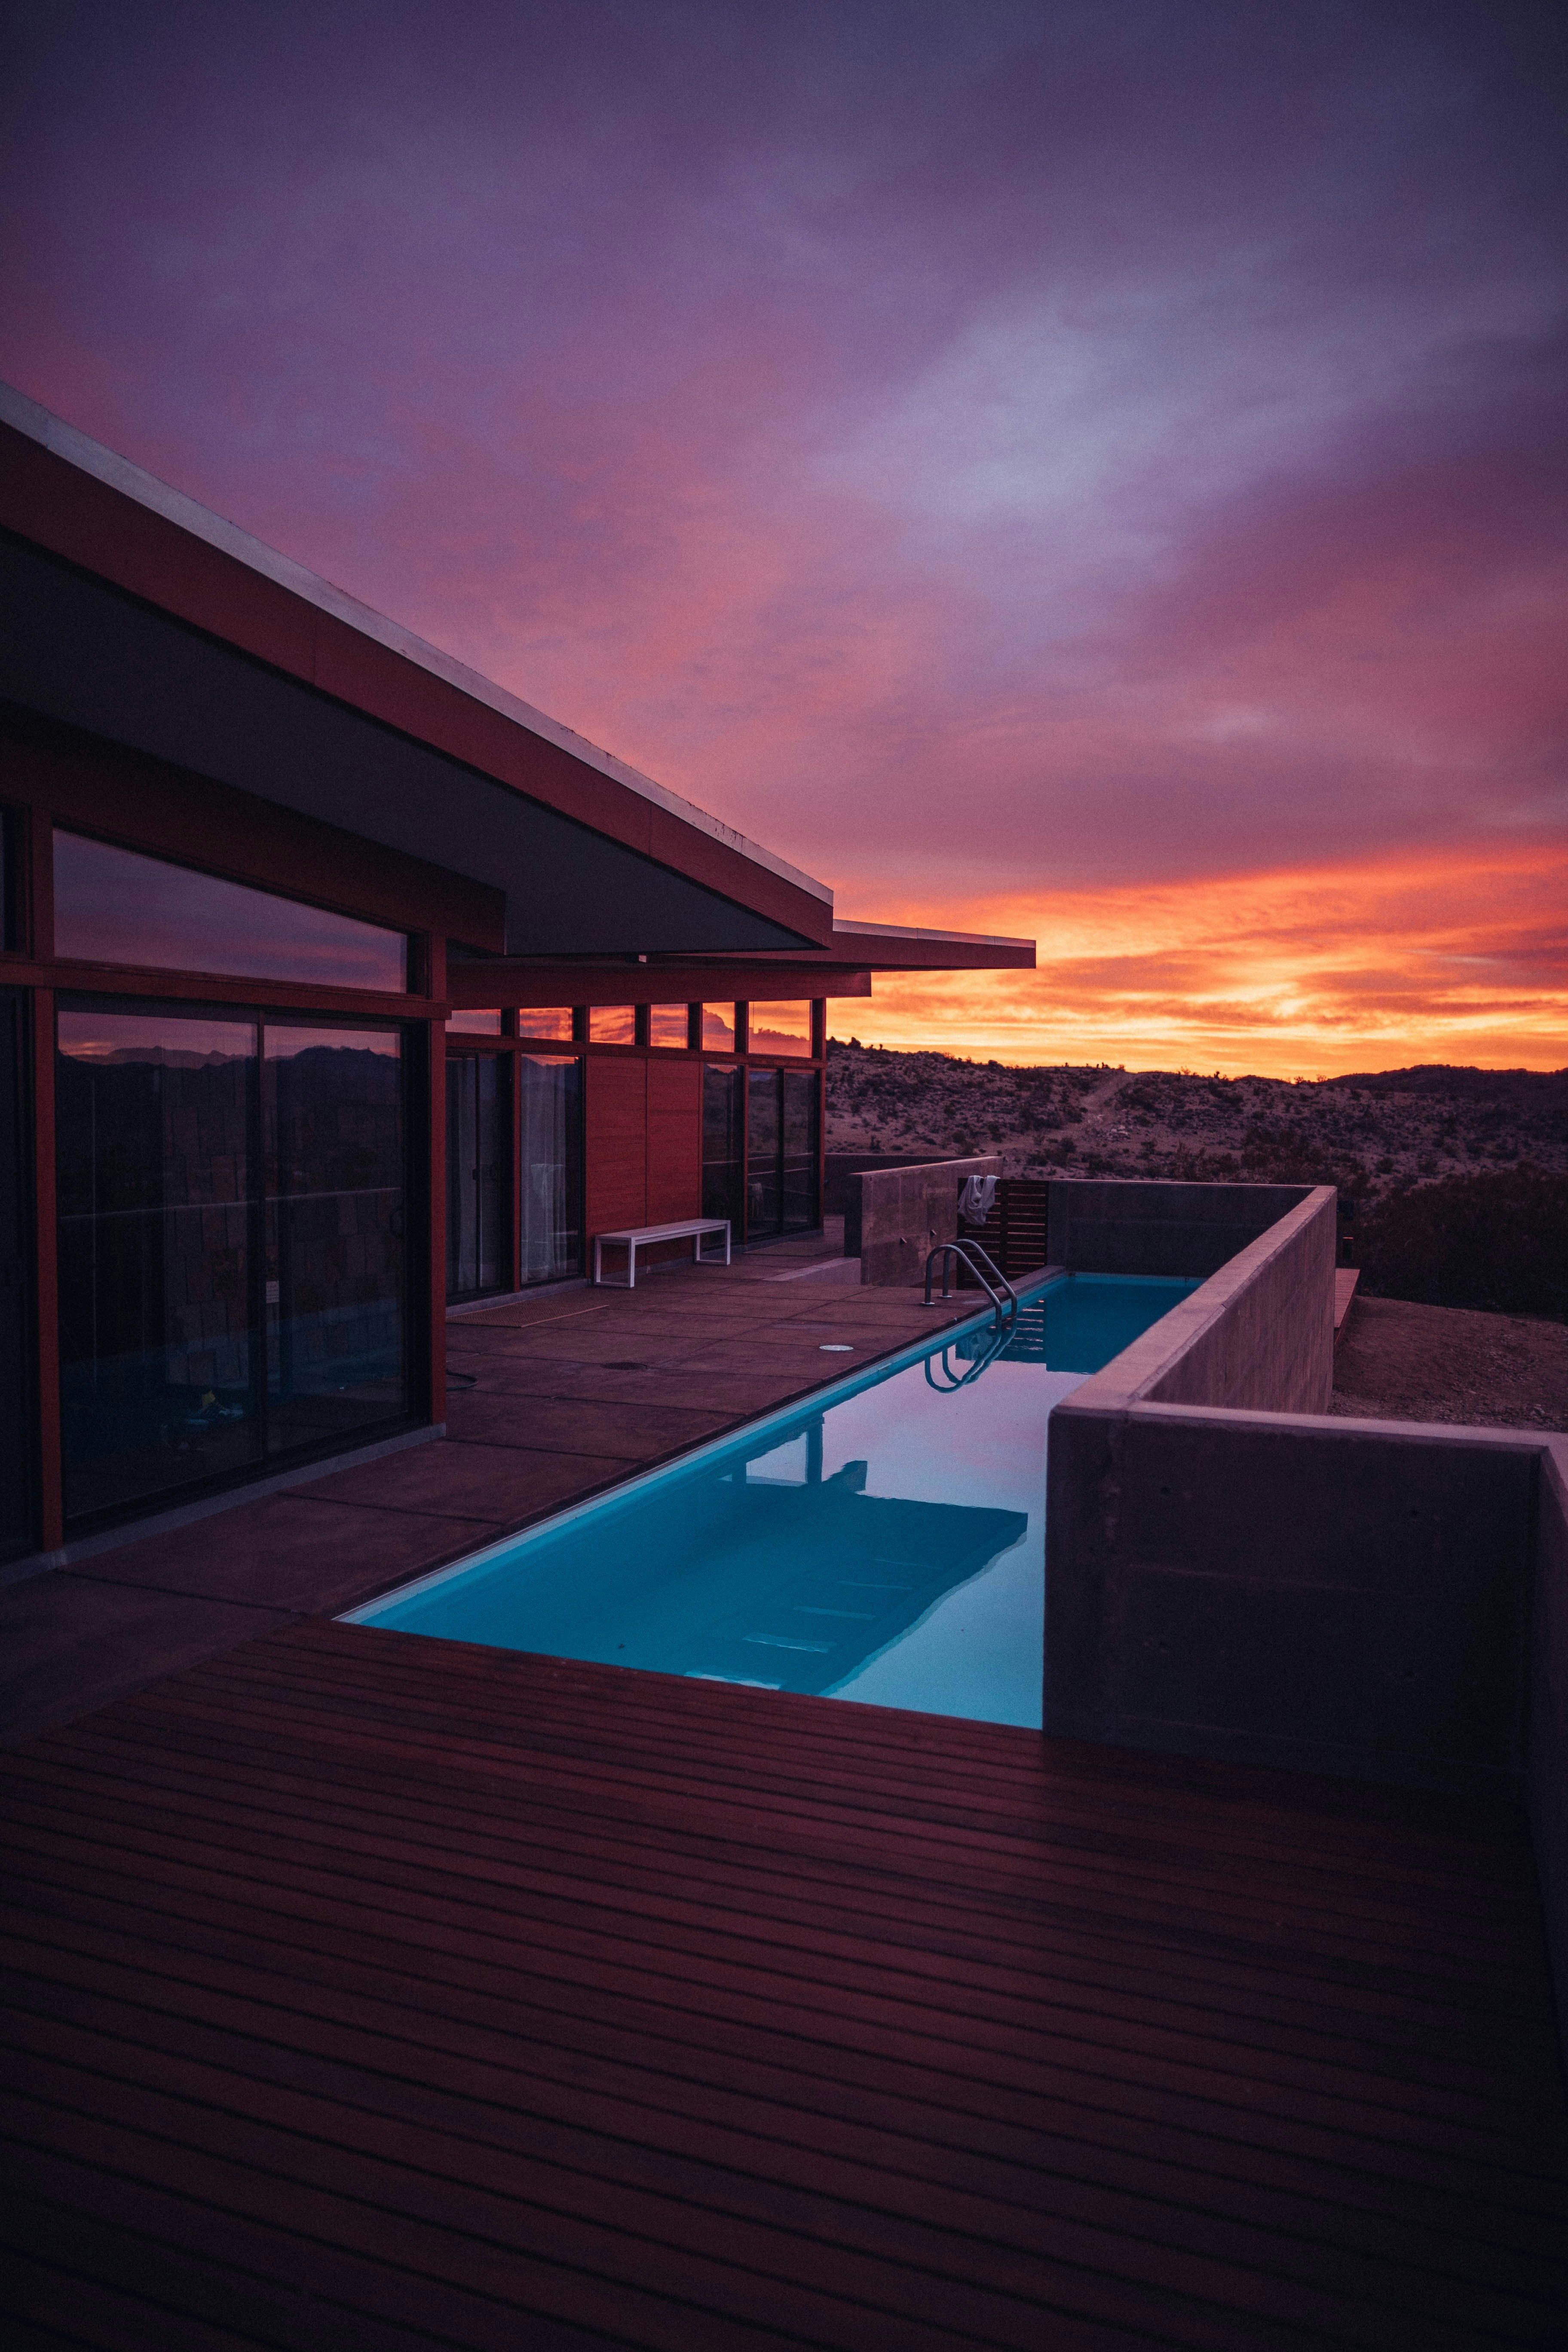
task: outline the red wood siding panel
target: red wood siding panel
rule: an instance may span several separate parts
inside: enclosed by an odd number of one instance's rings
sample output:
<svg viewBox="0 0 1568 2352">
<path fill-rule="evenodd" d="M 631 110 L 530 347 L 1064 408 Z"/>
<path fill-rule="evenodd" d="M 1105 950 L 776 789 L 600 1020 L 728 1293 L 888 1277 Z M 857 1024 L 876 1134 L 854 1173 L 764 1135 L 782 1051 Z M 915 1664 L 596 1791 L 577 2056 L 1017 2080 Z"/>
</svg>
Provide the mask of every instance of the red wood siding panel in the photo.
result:
<svg viewBox="0 0 1568 2352">
<path fill-rule="evenodd" d="M 649 1223 L 701 1213 L 700 1064 L 693 1062 L 647 1064 L 647 1217 Z"/>
<path fill-rule="evenodd" d="M 585 1160 L 586 1228 L 588 1234 L 647 1223 L 647 1062 L 640 1056 L 610 1057 L 588 1057 L 585 1075 Z"/>
</svg>

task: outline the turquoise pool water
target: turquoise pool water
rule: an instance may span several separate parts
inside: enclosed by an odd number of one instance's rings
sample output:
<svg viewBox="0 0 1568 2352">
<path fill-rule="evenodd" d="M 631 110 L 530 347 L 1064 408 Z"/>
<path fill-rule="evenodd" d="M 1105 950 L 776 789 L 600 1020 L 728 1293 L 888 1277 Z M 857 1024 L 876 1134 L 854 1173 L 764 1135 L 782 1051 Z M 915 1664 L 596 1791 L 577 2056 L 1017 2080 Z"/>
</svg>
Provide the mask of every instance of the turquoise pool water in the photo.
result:
<svg viewBox="0 0 1568 2352">
<path fill-rule="evenodd" d="M 1051 1407 L 1197 1286 L 1188 1281 L 1082 1276 L 1058 1278 L 1026 1296 L 1013 1336 L 999 1349 L 988 1321 L 945 1333 L 680 1460 L 350 1613 L 352 1621 L 512 1649 L 1038 1727 L 1041 1718 L 1046 1437 Z"/>
</svg>

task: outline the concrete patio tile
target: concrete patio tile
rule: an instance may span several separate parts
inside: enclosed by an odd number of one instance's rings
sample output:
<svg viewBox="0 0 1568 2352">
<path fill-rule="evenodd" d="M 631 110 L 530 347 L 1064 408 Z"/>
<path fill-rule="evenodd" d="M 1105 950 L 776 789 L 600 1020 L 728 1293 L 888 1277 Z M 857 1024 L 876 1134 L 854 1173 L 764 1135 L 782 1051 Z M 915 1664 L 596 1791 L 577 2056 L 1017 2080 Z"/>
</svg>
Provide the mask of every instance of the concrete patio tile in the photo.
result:
<svg viewBox="0 0 1568 2352">
<path fill-rule="evenodd" d="M 634 1462 L 652 1454 L 661 1455 L 700 1439 L 730 1415 L 682 1406 L 593 1399 L 571 1400 L 473 1391 L 449 1400 L 447 1423 L 449 1439 L 471 1445 L 542 1449 L 568 1448 L 572 1453 Z"/>
<path fill-rule="evenodd" d="M 683 1370 L 676 1380 L 666 1372 L 626 1373 L 559 1361 L 521 1366 L 510 1362 L 487 1367 L 475 1390 L 461 1394 L 602 1401 L 613 1404 L 668 1406 L 722 1413 L 728 1418 L 767 1410 L 781 1394 L 791 1393 L 803 1383 L 803 1371 L 786 1366 L 747 1375 L 707 1372 L 695 1379 Z"/>
<path fill-rule="evenodd" d="M 587 1285 L 576 1285 L 563 1292 L 552 1292 L 520 1300 L 500 1300 L 491 1305 L 477 1304 L 449 1309 L 447 1318 L 450 1328 L 482 1328 L 498 1327 L 567 1318 L 573 1315 L 596 1311 L 606 1300 Z"/>
<path fill-rule="evenodd" d="M 151 1591 L 102 1580 L 90 1569 L 39 1574 L 0 1591 L 0 1639 L 5 1663 L 0 1677 L 0 1741 L 16 1742 L 72 1719 L 289 1621 L 289 1611 Z"/>
<path fill-rule="evenodd" d="M 270 1609 L 330 1613 L 489 1539 L 500 1525 L 389 1507 L 371 1507 L 332 1500 L 321 1491 L 331 1482 L 321 1480 L 196 1522 L 191 1526 L 100 1555 L 89 1563 L 94 1580 Z M 342 1475 L 383 1484 L 396 1464 L 439 1451 L 438 1442 Z"/>
<path fill-rule="evenodd" d="M 512 1335 L 507 1352 L 514 1360 L 526 1359 L 568 1362 L 609 1362 L 627 1358 L 673 1366 L 709 1335 L 673 1331 L 641 1334 L 634 1328 L 618 1326 L 581 1334 L 542 1332 L 536 1335 Z"/>
<path fill-rule="evenodd" d="M 467 1549 L 634 1472 L 649 1454 L 676 1451 L 680 1439 L 615 1456 L 603 1450 L 563 1451 L 547 1442 L 537 1448 L 460 1437 L 417 1449 L 398 1460 L 421 1468 L 405 1493 L 378 1500 L 373 1482 L 377 1464 L 346 1476 L 364 1479 L 363 1488 L 334 1495 L 325 1497 L 328 1508 L 351 1503 L 367 1517 L 378 1511 L 390 1526 L 398 1524 L 412 1512 L 446 1519 L 449 1548 Z M 383 1577 L 381 1589 L 399 1577 Z"/>
</svg>

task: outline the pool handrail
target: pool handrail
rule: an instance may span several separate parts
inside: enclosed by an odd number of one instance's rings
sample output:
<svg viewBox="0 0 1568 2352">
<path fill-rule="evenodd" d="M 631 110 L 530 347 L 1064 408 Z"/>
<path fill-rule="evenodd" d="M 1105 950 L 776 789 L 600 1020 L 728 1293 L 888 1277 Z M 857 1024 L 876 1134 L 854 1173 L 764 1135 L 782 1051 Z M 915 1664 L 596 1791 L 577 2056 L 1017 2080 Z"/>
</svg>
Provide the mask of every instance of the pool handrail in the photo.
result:
<svg viewBox="0 0 1568 2352">
<path fill-rule="evenodd" d="M 951 1286 L 952 1260 L 967 1266 L 992 1301 L 997 1330 L 1011 1327 L 1020 1310 L 1016 1290 L 978 1242 L 967 1236 L 937 1244 L 929 1253 L 925 1264 L 924 1306 L 933 1306 L 932 1285 L 935 1265 L 940 1258 L 942 1265 L 942 1302 L 950 1300 L 954 1296 Z M 1005 1300 L 1012 1302 L 1005 1319 Z"/>
</svg>

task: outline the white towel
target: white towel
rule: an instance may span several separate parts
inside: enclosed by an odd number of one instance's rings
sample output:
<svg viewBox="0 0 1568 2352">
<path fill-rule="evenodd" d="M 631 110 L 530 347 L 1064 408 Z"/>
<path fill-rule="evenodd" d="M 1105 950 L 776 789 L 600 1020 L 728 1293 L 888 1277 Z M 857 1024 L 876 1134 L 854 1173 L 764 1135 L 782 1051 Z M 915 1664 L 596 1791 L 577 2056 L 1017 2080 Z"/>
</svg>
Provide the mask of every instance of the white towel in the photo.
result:
<svg viewBox="0 0 1568 2352">
<path fill-rule="evenodd" d="M 971 1176 L 962 1188 L 959 1197 L 959 1213 L 963 1222 L 973 1225 L 984 1225 L 989 1217 L 994 1202 L 997 1181 L 994 1176 Z"/>
</svg>

